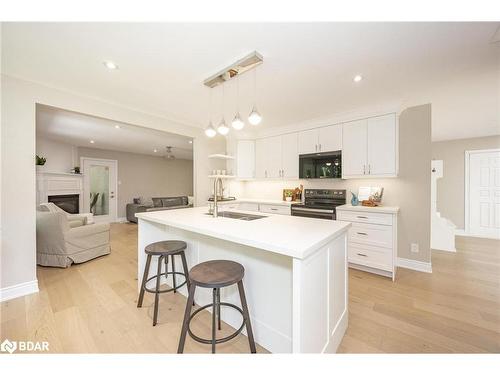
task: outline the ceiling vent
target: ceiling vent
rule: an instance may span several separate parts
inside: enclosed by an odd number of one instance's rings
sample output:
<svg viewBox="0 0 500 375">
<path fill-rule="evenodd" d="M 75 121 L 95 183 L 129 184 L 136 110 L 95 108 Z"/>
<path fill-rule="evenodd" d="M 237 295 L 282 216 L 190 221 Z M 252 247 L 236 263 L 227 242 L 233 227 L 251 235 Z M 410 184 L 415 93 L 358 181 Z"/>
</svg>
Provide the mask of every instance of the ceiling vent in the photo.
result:
<svg viewBox="0 0 500 375">
<path fill-rule="evenodd" d="M 205 80 L 204 83 L 207 87 L 213 88 L 223 83 L 256 67 L 263 63 L 263 57 L 256 50 L 248 55 L 210 77 Z"/>
</svg>

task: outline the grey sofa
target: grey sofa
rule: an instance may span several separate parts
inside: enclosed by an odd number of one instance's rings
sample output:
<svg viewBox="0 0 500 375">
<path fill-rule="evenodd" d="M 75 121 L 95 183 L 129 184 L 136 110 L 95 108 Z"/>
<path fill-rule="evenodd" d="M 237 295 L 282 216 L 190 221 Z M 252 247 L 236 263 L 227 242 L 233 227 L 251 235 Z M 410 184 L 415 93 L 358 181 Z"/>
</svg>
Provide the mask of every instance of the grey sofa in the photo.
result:
<svg viewBox="0 0 500 375">
<path fill-rule="evenodd" d="M 140 204 L 130 203 L 126 205 L 127 221 L 137 223 L 137 219 L 135 216 L 136 213 L 175 209 L 192 207 L 190 206 L 188 196 L 179 196 L 177 197 L 162 197 L 152 198 L 152 204 Z"/>
</svg>

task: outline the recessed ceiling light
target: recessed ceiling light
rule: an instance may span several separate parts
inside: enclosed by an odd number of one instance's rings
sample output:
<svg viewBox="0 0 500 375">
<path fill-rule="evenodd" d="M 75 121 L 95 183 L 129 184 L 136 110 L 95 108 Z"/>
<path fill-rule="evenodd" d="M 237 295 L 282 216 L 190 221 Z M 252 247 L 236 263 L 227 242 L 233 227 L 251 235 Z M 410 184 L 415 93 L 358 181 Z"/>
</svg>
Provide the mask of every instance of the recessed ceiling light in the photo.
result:
<svg viewBox="0 0 500 375">
<path fill-rule="evenodd" d="M 354 75 L 353 81 L 355 82 L 359 82 L 364 78 L 360 75 L 356 75 L 355 77 Z"/>
<path fill-rule="evenodd" d="M 118 65 L 111 61 L 104 61 L 103 64 L 110 70 L 116 70 L 118 69 Z"/>
<path fill-rule="evenodd" d="M 191 144 L 194 142 L 191 140 L 189 140 L 188 143 Z"/>
<path fill-rule="evenodd" d="M 93 144 L 96 142 L 94 140 L 90 140 L 90 143 Z"/>
<path fill-rule="evenodd" d="M 114 126 L 116 129 L 120 129 L 121 128 L 120 125 L 116 125 Z"/>
<path fill-rule="evenodd" d="M 159 151 L 157 149 L 153 149 L 153 152 L 156 153 Z"/>
</svg>

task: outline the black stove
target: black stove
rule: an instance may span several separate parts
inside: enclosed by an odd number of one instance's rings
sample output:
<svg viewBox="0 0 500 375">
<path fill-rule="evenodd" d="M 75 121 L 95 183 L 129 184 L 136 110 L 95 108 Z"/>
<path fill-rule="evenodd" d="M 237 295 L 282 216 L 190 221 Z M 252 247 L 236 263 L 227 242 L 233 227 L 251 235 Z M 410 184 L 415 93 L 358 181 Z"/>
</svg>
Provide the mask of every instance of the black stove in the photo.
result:
<svg viewBox="0 0 500 375">
<path fill-rule="evenodd" d="M 292 216 L 297 216 L 335 220 L 336 218 L 336 207 L 346 203 L 346 190 L 326 189 L 305 189 L 304 195 L 305 199 L 303 204 L 293 204 L 291 207 L 291 212 Z"/>
</svg>

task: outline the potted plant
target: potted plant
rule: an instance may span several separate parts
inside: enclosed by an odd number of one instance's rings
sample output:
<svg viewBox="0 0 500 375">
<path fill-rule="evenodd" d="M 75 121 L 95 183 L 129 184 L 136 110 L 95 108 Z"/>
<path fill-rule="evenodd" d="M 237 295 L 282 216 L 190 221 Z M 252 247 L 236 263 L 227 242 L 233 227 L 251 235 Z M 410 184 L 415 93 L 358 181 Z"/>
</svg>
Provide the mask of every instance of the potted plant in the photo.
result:
<svg viewBox="0 0 500 375">
<path fill-rule="evenodd" d="M 286 190 L 285 193 L 285 200 L 288 202 L 292 201 L 293 193 L 293 191 L 291 190 Z"/>
<path fill-rule="evenodd" d="M 42 171 L 44 168 L 46 162 L 46 158 L 38 155 L 36 155 L 36 167 L 37 171 Z"/>
</svg>

